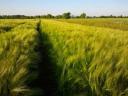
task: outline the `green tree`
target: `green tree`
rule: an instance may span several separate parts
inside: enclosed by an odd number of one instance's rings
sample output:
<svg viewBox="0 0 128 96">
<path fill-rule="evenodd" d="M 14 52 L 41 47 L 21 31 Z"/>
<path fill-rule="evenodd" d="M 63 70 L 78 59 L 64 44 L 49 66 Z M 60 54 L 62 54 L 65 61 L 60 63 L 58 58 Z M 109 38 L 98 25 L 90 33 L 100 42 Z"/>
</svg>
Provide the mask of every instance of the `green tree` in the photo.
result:
<svg viewBox="0 0 128 96">
<path fill-rule="evenodd" d="M 80 18 L 86 18 L 86 13 L 82 13 L 80 16 Z"/>
<path fill-rule="evenodd" d="M 55 17 L 50 14 L 47 14 L 46 18 L 53 18 Z"/>
<path fill-rule="evenodd" d="M 62 17 L 63 15 L 63 18 L 67 19 L 71 18 L 71 13 L 69 12 L 65 13 L 63 13 Z"/>
</svg>

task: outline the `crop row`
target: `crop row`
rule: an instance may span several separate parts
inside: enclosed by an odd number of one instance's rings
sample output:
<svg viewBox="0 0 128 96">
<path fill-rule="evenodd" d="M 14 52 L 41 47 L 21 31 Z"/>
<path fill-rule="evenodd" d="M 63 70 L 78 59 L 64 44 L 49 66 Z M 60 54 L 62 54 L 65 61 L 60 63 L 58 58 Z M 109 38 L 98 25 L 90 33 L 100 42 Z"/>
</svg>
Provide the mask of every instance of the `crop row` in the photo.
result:
<svg viewBox="0 0 128 96">
<path fill-rule="evenodd" d="M 35 51 L 35 47 L 37 46 L 38 36 L 37 30 L 36 29 L 37 21 L 35 20 L 26 20 L 19 21 L 21 20 L 15 20 L 15 22 L 11 21 L 10 22 L 14 24 L 10 24 L 10 23 L 6 21 L 6 23 L 8 23 L 9 26 L 15 26 L 14 28 L 7 32 L 4 32 L 0 33 L 0 96 L 27 96 L 34 93 L 36 91 L 35 89 L 33 90 L 27 86 L 38 76 L 37 71 L 37 65 L 35 65 L 38 59 L 38 55 Z M 4 25 L 6 26 L 8 25 Z"/>
<path fill-rule="evenodd" d="M 56 65 L 56 73 L 58 84 L 58 91 L 60 95 L 58 96 L 74 96 L 77 94 L 83 94 L 83 96 L 118 96 L 127 95 L 128 81 L 128 56 L 127 52 L 128 48 L 128 35 L 127 31 L 113 30 L 115 29 L 106 28 L 83 26 L 82 25 L 66 23 L 53 20 L 43 20 L 42 23 L 42 32 L 48 36 L 47 41 L 44 43 L 51 44 L 52 48 L 50 48 L 50 54 L 53 59 Z"/>
</svg>

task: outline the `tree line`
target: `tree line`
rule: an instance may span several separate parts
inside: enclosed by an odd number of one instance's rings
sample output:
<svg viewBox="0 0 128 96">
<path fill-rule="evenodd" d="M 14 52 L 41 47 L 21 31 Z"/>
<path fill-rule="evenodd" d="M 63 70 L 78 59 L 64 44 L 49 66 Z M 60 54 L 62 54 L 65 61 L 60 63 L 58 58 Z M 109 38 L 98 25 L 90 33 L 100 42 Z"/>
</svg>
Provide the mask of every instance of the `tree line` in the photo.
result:
<svg viewBox="0 0 128 96">
<path fill-rule="evenodd" d="M 82 13 L 78 16 L 75 16 L 70 13 L 71 12 L 67 12 L 60 15 L 57 15 L 55 16 L 51 14 L 43 15 L 32 16 L 18 15 L 0 15 L 0 19 L 30 19 L 41 18 L 54 19 L 52 18 L 59 19 L 64 19 L 77 18 L 128 18 L 128 16 L 122 16 L 124 15 L 116 16 L 111 15 L 109 16 L 87 16 L 86 13 Z"/>
</svg>

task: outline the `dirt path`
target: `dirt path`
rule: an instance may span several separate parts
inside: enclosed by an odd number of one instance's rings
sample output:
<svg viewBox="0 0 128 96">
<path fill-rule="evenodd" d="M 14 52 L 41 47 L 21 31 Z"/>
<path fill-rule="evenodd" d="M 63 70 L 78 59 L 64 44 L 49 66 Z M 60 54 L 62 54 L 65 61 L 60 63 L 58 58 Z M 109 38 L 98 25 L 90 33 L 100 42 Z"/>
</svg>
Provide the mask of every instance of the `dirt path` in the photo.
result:
<svg viewBox="0 0 128 96">
<path fill-rule="evenodd" d="M 39 35 L 38 49 L 40 60 L 38 64 L 39 72 L 38 82 L 36 83 L 38 83 L 40 88 L 42 89 L 44 94 L 43 96 L 56 96 L 57 84 L 55 74 L 55 68 L 54 64 L 53 59 L 50 54 L 51 54 L 50 51 L 51 47 L 52 49 L 52 44 L 51 44 L 47 35 L 48 34 L 42 33 L 40 27 L 41 29 L 41 21 L 39 21 L 39 23 L 37 25 L 37 30 L 39 34 L 38 37 Z"/>
</svg>

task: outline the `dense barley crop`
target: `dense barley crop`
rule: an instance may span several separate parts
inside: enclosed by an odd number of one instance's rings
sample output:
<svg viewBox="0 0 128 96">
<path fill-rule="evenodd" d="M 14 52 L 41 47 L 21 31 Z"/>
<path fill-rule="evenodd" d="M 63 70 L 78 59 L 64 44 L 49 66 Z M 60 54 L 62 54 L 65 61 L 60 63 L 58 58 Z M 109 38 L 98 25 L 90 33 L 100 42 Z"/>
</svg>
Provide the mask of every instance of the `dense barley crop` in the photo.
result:
<svg viewBox="0 0 128 96">
<path fill-rule="evenodd" d="M 4 20 L 0 20 L 0 34 L 1 32 L 5 32 L 9 31 L 15 27 L 21 25 L 19 24 L 24 24 L 25 22 L 25 20 L 14 20 L 8 19 L 10 20 L 6 19 L 2 19 Z"/>
<path fill-rule="evenodd" d="M 0 96 L 27 96 L 35 90 L 31 91 L 31 89 L 26 85 L 30 82 L 35 78 L 37 77 L 37 72 L 34 72 L 34 69 L 31 73 L 30 70 L 30 69 L 34 67 L 31 66 L 36 66 L 38 65 L 34 65 L 38 57 L 36 52 L 34 50 L 35 46 L 37 46 L 37 37 L 36 26 L 37 22 L 36 20 L 26 21 L 25 20 L 19 21 L 15 20 L 15 22 L 14 22 L 10 20 L 10 23 L 6 21 L 6 23 L 7 25 L 3 26 L 5 25 L 1 23 L 0 28 L 6 28 L 6 26 L 9 25 L 10 27 L 14 27 L 14 28 L 7 32 L 1 32 L 0 35 Z M 5 23 L 4 21 L 3 23 Z"/>
<path fill-rule="evenodd" d="M 4 19 L 6 20 L 0 20 L 0 96 L 127 96 L 128 94 L 128 30 L 127 28 L 128 24 L 127 19 L 82 19 L 56 20 L 38 20 L 34 19 L 26 20 L 28 19 L 18 20 L 19 19 L 11 20 Z"/>
<path fill-rule="evenodd" d="M 127 31 L 128 29 L 128 19 L 126 18 L 119 18 L 121 19 L 117 18 L 104 18 L 100 19 L 102 18 L 97 19 L 91 18 L 93 19 L 74 19 L 64 20 L 60 19 L 60 21 L 62 21 L 72 23 L 80 24 L 90 26 L 102 27 L 116 29 Z"/>
<path fill-rule="evenodd" d="M 57 77 L 58 75 L 58 86 L 59 96 L 72 96 L 83 93 L 83 96 L 123 96 L 127 96 L 128 94 L 128 53 L 127 55 L 128 49 L 128 32 L 126 31 L 114 30 L 114 29 L 86 26 L 75 24 L 66 23 L 52 20 L 42 20 L 42 26 L 41 28 L 43 33 L 41 34 L 47 34 L 48 38 L 47 37 L 45 43 L 50 44 L 51 44 L 52 48 L 50 48 L 50 54 L 53 58 L 54 62 L 56 62 L 57 67 L 56 72 Z"/>
</svg>

